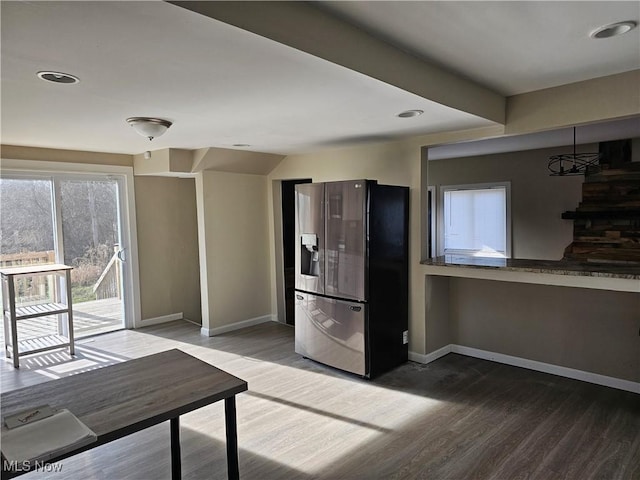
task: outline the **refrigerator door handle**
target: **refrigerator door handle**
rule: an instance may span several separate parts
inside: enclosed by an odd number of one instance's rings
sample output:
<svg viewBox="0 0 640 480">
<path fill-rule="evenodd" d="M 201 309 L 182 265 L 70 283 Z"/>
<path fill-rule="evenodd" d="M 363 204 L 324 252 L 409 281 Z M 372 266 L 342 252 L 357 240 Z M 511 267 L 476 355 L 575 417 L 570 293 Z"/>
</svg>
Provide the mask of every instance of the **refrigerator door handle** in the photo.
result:
<svg viewBox="0 0 640 480">
<path fill-rule="evenodd" d="M 296 298 L 299 300 L 304 300 L 304 297 L 301 295 L 296 294 Z"/>
</svg>

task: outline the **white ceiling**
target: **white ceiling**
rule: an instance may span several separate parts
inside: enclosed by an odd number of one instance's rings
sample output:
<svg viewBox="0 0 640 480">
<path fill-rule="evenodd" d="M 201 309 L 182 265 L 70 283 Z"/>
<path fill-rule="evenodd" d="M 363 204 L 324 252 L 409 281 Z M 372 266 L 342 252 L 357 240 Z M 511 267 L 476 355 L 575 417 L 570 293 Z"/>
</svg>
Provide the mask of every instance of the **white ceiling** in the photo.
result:
<svg viewBox="0 0 640 480">
<path fill-rule="evenodd" d="M 443 105 L 301 51 L 166 2 L 1 2 L 1 55 L 2 107 L 1 141 L 6 144 L 133 154 L 163 148 L 234 148 L 233 144 L 251 144 L 248 150 L 285 154 L 310 151 L 332 146 L 492 125 L 488 120 Z M 331 2 L 325 7 L 401 47 L 506 95 L 640 68 L 638 30 L 621 37 L 600 42 L 586 38 L 589 31 L 603 23 L 639 18 L 639 2 L 501 2 L 497 5 L 480 2 Z M 175 122 L 167 133 L 151 142 L 136 134 L 124 121 L 129 116 L 157 116 Z M 65 71 L 82 79 L 78 85 L 47 84 L 35 76 L 39 70 Z M 395 114 L 408 109 L 424 109 L 425 115 L 409 119 L 398 119 Z"/>
<path fill-rule="evenodd" d="M 624 72 L 640 68 L 640 41 L 637 29 L 632 33 L 604 40 L 594 40 L 588 35 L 600 26 L 627 20 L 640 20 L 640 2 L 635 1 L 357 1 L 318 2 L 325 9 L 405 50 L 475 81 L 505 95 L 513 95 Z"/>
</svg>

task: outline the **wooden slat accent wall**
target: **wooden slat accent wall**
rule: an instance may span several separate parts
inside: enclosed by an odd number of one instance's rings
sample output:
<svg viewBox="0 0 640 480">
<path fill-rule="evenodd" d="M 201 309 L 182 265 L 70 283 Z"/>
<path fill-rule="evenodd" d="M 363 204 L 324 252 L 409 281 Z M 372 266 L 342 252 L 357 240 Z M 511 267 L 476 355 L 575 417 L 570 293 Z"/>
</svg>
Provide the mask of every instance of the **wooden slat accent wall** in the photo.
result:
<svg viewBox="0 0 640 480">
<path fill-rule="evenodd" d="M 640 163 L 629 163 L 623 168 L 604 170 L 597 174 L 586 177 L 582 190 L 582 201 L 574 212 L 565 212 L 563 218 L 574 219 L 574 239 L 565 251 L 565 259 L 611 261 L 640 262 Z"/>
</svg>

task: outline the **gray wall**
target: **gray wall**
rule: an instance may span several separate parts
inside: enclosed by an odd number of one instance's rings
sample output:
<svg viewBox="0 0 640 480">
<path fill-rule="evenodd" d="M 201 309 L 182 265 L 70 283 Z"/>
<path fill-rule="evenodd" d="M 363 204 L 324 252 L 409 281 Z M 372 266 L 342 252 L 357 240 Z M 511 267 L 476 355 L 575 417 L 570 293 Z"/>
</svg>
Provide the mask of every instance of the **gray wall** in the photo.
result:
<svg viewBox="0 0 640 480">
<path fill-rule="evenodd" d="M 452 343 L 524 358 L 632 381 L 640 382 L 640 295 L 633 293 L 468 279 L 450 278 L 449 283 L 449 319 L 452 330 Z"/>
<path fill-rule="evenodd" d="M 451 343 L 633 381 L 640 382 L 640 295 L 633 293 L 469 279 L 426 276 L 426 311 L 427 353 Z M 546 166 L 549 154 L 559 153 L 560 149 L 545 149 L 521 152 L 427 162 L 428 185 L 439 185 L 511 181 L 513 256 L 519 258 L 544 259 L 560 259 L 564 249 L 572 240 L 573 222 L 560 219 L 561 212 L 575 209 L 580 201 L 582 177 L 549 177 Z M 585 151 L 597 151 L 597 145 L 583 147 Z"/>
<path fill-rule="evenodd" d="M 197 228 L 195 185 L 194 180 L 168 177 L 135 176 L 137 230 L 139 249 L 138 253 L 140 274 L 141 317 L 144 320 L 183 312 L 184 318 L 200 323 L 201 318 Z"/>
<path fill-rule="evenodd" d="M 567 148 L 555 148 L 453 159 L 427 161 L 427 184 L 437 186 L 511 181 L 512 258 L 520 258 L 557 260 L 563 257 L 564 248 L 572 242 L 573 230 L 573 221 L 560 219 L 562 212 L 576 209 L 581 199 L 582 176 L 551 177 L 546 167 L 550 155 L 565 152 Z M 594 148 L 597 150 L 597 145 L 583 146 L 584 149 Z"/>
</svg>

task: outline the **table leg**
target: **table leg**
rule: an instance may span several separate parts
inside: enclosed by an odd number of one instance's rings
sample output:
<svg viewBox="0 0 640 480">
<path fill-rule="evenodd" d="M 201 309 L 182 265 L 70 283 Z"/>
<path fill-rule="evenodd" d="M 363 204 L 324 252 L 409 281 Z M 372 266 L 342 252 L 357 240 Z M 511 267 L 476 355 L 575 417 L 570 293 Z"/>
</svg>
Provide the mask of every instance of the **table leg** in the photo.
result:
<svg viewBox="0 0 640 480">
<path fill-rule="evenodd" d="M 237 440 L 236 412 L 235 403 L 235 396 L 225 399 L 225 416 L 226 432 L 227 454 L 228 476 L 229 480 L 239 480 L 239 474 L 238 455 Z"/>
<path fill-rule="evenodd" d="M 171 445 L 171 476 L 172 480 L 181 480 L 181 463 L 180 440 L 180 431 L 179 416 L 174 418 L 170 419 Z"/>
</svg>

